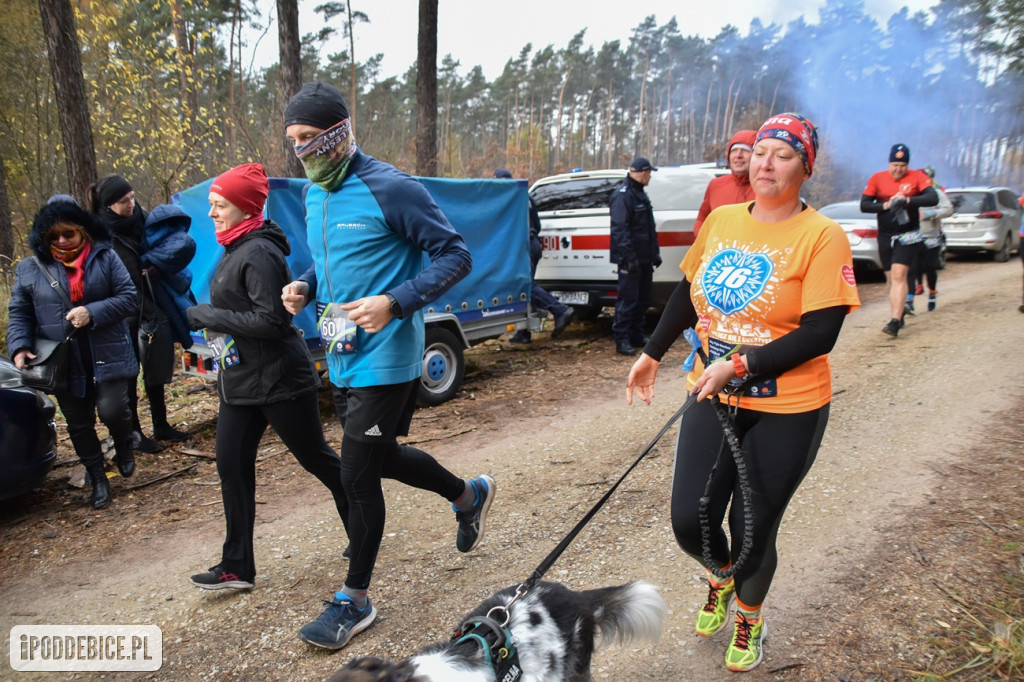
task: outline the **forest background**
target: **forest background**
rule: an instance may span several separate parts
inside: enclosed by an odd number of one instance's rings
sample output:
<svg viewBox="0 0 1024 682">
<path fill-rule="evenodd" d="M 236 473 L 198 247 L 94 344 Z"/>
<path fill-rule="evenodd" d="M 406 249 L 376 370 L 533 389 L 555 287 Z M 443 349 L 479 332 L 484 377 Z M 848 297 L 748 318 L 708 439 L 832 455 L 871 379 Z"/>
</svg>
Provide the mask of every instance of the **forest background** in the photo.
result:
<svg viewBox="0 0 1024 682">
<path fill-rule="evenodd" d="M 724 160 L 726 143 L 734 130 L 758 127 L 772 112 L 799 111 L 819 126 L 822 148 L 806 197 L 814 206 L 858 196 L 869 173 L 885 168 L 889 146 L 898 141 L 911 146 L 913 167 L 933 165 L 942 185 L 1004 185 L 1020 191 L 1024 177 L 1024 0 L 942 0 L 925 12 L 898 11 L 883 24 L 866 14 L 862 0 L 828 0 L 813 24 L 802 18 L 782 26 L 752 18 L 746 31 L 728 24 L 713 39 L 690 35 L 676 17 L 659 26 L 652 15 L 633 29 L 630 39 L 589 46 L 583 28 L 565 46 L 534 46 L 526 35 L 520 54 L 510 56 L 501 75 L 489 82 L 480 69 L 444 56 L 437 63 L 436 175 L 452 177 L 488 177 L 499 166 L 530 180 L 576 168 L 624 167 L 638 153 L 660 166 Z M 98 175 L 116 171 L 129 179 L 146 208 L 167 201 L 170 195 L 245 161 L 263 162 L 271 175 L 287 175 L 278 64 L 255 68 L 253 54 L 261 35 L 278 29 L 256 0 L 72 0 Z M 49 195 L 69 188 L 59 114 L 40 12 L 43 0 L 6 0 L 0 31 L 0 123 L 0 165 L 13 232 L 0 254 L 15 259 L 23 254 L 31 217 Z M 329 81 L 352 99 L 356 139 L 367 152 L 412 173 L 416 170 L 417 92 L 415 63 L 402 76 L 382 77 L 379 54 L 351 60 L 349 51 L 325 54 L 332 37 L 351 37 L 363 23 L 388 19 L 373 16 L 372 2 L 318 4 L 316 26 L 301 26 L 301 79 Z M 497 24 L 478 30 L 501 31 Z"/>
</svg>

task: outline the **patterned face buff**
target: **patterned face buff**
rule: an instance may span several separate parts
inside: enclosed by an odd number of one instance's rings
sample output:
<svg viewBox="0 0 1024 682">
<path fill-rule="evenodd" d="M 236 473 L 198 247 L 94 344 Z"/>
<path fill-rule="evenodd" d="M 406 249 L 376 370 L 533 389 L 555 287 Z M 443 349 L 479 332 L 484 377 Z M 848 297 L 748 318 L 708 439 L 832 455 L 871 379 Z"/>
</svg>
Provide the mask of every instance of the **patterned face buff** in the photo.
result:
<svg viewBox="0 0 1024 682">
<path fill-rule="evenodd" d="M 296 155 L 303 164 L 308 178 L 328 192 L 337 188 L 344 178 L 349 163 L 356 150 L 355 142 L 350 119 L 346 119 L 335 126 L 322 132 L 308 142 L 295 148 Z"/>
<path fill-rule="evenodd" d="M 812 172 L 818 146 L 818 139 L 817 130 L 811 122 L 798 114 L 792 113 L 783 113 L 769 118 L 758 131 L 756 137 L 757 141 L 768 137 L 782 140 L 790 145 L 801 157 L 805 170 L 808 174 Z"/>
</svg>

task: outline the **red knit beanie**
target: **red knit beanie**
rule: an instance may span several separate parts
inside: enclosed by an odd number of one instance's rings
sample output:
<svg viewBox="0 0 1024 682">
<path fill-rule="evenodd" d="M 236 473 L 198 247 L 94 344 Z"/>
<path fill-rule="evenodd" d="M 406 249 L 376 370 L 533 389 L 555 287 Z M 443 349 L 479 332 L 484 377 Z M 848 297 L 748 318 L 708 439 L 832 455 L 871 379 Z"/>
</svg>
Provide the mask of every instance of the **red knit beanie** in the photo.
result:
<svg viewBox="0 0 1024 682">
<path fill-rule="evenodd" d="M 262 214 L 269 191 L 269 184 L 265 169 L 261 164 L 253 163 L 240 165 L 219 175 L 212 183 L 210 191 L 219 194 L 240 209 L 245 213 L 255 215 Z"/>
</svg>

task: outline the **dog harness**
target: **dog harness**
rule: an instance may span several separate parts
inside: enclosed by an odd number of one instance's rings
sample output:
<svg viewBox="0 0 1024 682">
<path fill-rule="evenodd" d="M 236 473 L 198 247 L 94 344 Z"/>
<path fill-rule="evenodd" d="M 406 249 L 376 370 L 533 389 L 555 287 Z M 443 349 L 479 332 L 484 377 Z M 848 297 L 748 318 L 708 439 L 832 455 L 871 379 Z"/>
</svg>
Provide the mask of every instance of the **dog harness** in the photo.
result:
<svg viewBox="0 0 1024 682">
<path fill-rule="evenodd" d="M 508 616 L 503 625 L 487 615 L 473 617 L 465 622 L 453 633 L 452 640 L 459 644 L 466 642 L 473 642 L 479 646 L 488 665 L 491 669 L 497 682 L 515 682 L 521 678 L 523 673 L 514 638 L 507 626 Z M 506 609 L 498 607 L 502 612 Z"/>
</svg>

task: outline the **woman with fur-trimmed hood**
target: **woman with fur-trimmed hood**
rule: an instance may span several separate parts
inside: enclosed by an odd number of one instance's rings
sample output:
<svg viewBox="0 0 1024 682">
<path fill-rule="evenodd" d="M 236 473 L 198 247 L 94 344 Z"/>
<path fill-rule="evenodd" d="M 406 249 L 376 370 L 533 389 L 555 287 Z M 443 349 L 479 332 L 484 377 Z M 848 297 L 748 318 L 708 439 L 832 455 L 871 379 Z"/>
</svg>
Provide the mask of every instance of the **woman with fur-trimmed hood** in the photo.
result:
<svg viewBox="0 0 1024 682">
<path fill-rule="evenodd" d="M 71 337 L 71 349 L 66 388 L 55 395 L 64 416 L 71 441 L 92 482 L 91 505 L 98 509 L 110 505 L 110 490 L 95 424 L 97 413 L 113 437 L 118 470 L 125 479 L 134 473 L 135 463 L 132 442 L 132 419 L 126 390 L 127 380 L 137 375 L 139 370 L 126 320 L 137 308 L 137 293 L 126 268 L 112 248 L 109 229 L 67 195 L 54 195 L 36 215 L 28 242 L 36 258 L 23 258 L 17 265 L 9 306 L 8 351 L 16 366 L 22 369 L 35 357 L 36 340 L 42 338 L 57 341 Z M 55 291 L 42 269 L 46 269 L 72 302 L 69 309 L 61 292 Z"/>
</svg>

